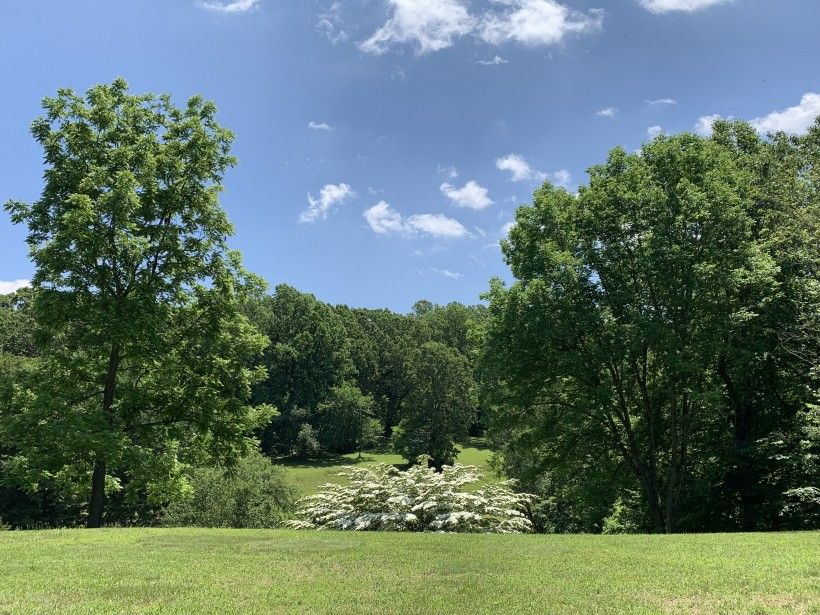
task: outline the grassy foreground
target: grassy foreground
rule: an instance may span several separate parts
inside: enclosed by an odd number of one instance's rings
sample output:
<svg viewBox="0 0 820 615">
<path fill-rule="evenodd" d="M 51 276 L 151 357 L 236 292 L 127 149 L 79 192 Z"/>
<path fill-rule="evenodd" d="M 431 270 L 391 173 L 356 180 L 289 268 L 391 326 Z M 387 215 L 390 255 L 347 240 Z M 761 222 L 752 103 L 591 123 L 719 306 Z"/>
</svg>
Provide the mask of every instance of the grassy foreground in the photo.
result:
<svg viewBox="0 0 820 615">
<path fill-rule="evenodd" d="M 33 532 L 0 532 L 0 613 L 300 613 L 404 613 L 408 614 L 527 613 L 820 613 L 820 533 L 664 536 L 510 536 L 183 529 L 110 529 Z"/>
</svg>

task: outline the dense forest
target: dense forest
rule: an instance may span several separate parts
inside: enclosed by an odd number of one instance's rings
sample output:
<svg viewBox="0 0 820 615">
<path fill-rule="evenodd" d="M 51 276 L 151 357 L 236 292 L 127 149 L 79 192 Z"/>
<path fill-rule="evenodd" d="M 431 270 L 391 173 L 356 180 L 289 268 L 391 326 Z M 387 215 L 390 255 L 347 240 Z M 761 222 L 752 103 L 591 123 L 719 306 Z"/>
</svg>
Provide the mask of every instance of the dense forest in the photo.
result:
<svg viewBox="0 0 820 615">
<path fill-rule="evenodd" d="M 218 200 L 223 175 L 235 162 L 230 153 L 232 134 L 217 123 L 215 106 L 198 97 L 177 109 L 167 96 L 134 96 L 121 79 L 80 96 L 67 89 L 47 100 L 32 133 L 44 149 L 46 174 L 39 202 L 6 204 L 12 222 L 25 225 L 35 273 L 31 287 L 0 297 L 0 521 L 14 528 L 160 524 L 184 500 L 225 472 L 253 498 L 287 501 L 287 489 L 267 459 L 314 458 L 375 449 L 392 449 L 411 462 L 424 454 L 436 469 L 453 463 L 459 444 L 479 435 L 493 448 L 495 468 L 537 497 L 530 510 L 534 527 L 545 532 L 686 532 L 820 528 L 820 119 L 804 136 L 758 135 L 748 123 L 717 121 L 711 136 L 661 135 L 633 154 L 616 147 L 575 194 L 546 182 L 517 213 L 516 222 L 501 247 L 515 283 L 492 280 L 476 305 L 416 303 L 408 314 L 330 304 L 285 284 L 269 290 L 227 245 L 232 228 Z"/>
</svg>

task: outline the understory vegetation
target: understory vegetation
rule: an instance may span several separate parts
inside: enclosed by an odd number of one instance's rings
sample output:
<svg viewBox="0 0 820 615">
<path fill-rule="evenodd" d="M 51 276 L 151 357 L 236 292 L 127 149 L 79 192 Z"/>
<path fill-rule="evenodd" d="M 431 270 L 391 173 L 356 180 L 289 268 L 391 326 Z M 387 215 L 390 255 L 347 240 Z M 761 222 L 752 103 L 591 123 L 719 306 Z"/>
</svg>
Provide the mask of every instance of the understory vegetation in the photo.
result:
<svg viewBox="0 0 820 615">
<path fill-rule="evenodd" d="M 31 131 L 45 154 L 43 195 L 34 204 L 10 200 L 5 207 L 13 223 L 25 225 L 35 274 L 30 287 L 0 297 L 0 524 L 16 529 L 114 525 L 192 525 L 259 528 L 279 526 L 298 512 L 301 526 L 370 529 L 638 533 L 819 529 L 820 521 L 820 119 L 804 136 L 760 135 L 744 122 L 717 121 L 711 136 L 661 135 L 631 154 L 616 146 L 576 195 L 547 182 L 537 189 L 500 246 L 514 283 L 492 280 L 481 305 L 417 303 L 409 313 L 328 304 L 283 283 L 270 291 L 227 244 L 233 229 L 218 200 L 224 174 L 237 161 L 229 154 L 234 134 L 217 123 L 215 105 L 197 96 L 178 108 L 168 96 L 134 95 L 120 78 L 80 95 L 65 89 L 47 100 Z M 493 451 L 491 479 L 466 489 L 475 471 L 452 466 L 478 437 Z M 345 464 L 349 475 L 311 495 Z M 430 465 L 403 471 L 422 454 Z"/>
</svg>

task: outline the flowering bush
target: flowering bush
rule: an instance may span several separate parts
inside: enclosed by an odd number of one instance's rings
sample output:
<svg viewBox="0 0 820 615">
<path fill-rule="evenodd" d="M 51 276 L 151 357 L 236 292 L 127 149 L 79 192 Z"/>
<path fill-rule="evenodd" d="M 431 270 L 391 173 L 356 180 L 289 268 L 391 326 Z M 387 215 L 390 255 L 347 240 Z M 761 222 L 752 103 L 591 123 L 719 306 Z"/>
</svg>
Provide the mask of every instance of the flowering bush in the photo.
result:
<svg viewBox="0 0 820 615">
<path fill-rule="evenodd" d="M 349 484 L 325 484 L 319 493 L 301 499 L 297 504 L 297 518 L 288 522 L 288 526 L 299 529 L 325 529 L 367 531 L 413 531 L 511 533 L 532 532 L 532 525 L 526 513 L 534 495 L 513 492 L 512 481 L 493 483 L 477 491 L 465 492 L 461 488 L 481 480 L 482 474 L 473 466 L 445 466 L 440 473 L 428 467 L 426 460 L 420 459 L 418 464 L 405 471 L 384 464 L 368 468 L 348 468 L 338 474 L 349 479 Z"/>
</svg>

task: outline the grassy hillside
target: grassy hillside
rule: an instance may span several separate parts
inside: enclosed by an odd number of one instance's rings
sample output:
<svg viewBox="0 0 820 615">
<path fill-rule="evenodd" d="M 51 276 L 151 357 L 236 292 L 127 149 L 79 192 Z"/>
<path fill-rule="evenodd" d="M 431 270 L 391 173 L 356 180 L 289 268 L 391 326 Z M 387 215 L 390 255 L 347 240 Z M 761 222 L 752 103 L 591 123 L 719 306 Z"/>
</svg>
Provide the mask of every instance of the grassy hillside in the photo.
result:
<svg viewBox="0 0 820 615">
<path fill-rule="evenodd" d="M 344 468 L 355 465 L 369 466 L 384 463 L 405 467 L 406 461 L 401 455 L 388 453 L 366 452 L 360 456 L 354 453 L 325 459 L 305 461 L 288 460 L 279 462 L 286 470 L 290 481 L 302 495 L 313 494 L 323 484 L 330 482 L 338 482 L 343 479 L 336 474 Z M 488 465 L 492 453 L 488 449 L 473 446 L 462 448 L 457 460 L 460 464 L 477 466 L 483 470 L 485 475 L 484 483 L 494 478 L 492 471 Z"/>
<path fill-rule="evenodd" d="M 511 536 L 219 530 L 108 529 L 35 532 L 0 532 L 0 613 L 300 613 L 403 613 L 407 614 L 546 613 L 820 613 L 820 533 L 801 533 L 667 536 Z"/>
</svg>

